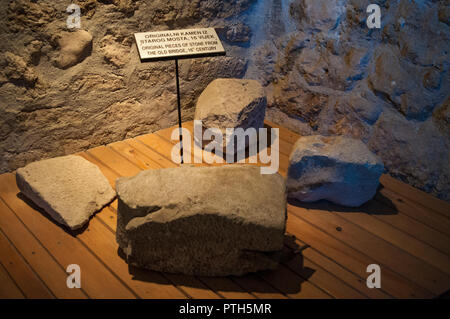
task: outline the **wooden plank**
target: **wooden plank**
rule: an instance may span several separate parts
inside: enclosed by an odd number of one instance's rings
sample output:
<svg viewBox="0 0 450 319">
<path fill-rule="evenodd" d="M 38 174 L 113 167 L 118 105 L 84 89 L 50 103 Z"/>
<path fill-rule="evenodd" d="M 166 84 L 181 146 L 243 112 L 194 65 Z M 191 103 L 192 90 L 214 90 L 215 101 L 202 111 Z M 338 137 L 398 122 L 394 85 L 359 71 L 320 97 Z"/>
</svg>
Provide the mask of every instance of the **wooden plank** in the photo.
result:
<svg viewBox="0 0 450 319">
<path fill-rule="evenodd" d="M 174 163 L 155 151 L 151 148 L 145 144 L 141 142 L 136 139 L 131 139 L 124 141 L 124 142 L 142 154 L 146 155 L 146 156 L 151 158 L 158 163 L 160 167 L 179 167 L 177 166 L 179 165 Z"/>
<path fill-rule="evenodd" d="M 228 282 L 230 280 L 220 280 L 221 286 L 218 286 L 218 280 L 214 281 L 211 283 L 211 279 L 208 278 L 206 283 L 209 287 L 209 283 L 210 284 L 214 284 L 215 289 L 217 289 L 219 294 L 227 298 L 241 298 L 244 296 L 241 294 L 245 293 L 247 297 L 251 297 L 251 295 L 243 291 L 236 290 L 237 289 L 241 289 L 236 284 Z M 138 160 L 132 157 L 128 157 L 128 159 L 132 162 L 137 165 L 138 161 Z M 229 287 L 234 287 L 235 291 L 231 292 L 230 292 L 226 290 L 231 288 Z M 155 152 L 148 154 L 150 158 L 153 154 L 159 154 L 156 152 Z M 158 142 L 153 145 L 160 145 L 163 143 L 159 142 Z M 233 295 L 232 292 L 237 292 L 238 294 L 237 295 Z M 239 278 L 235 281 L 239 282 Z M 126 148 L 122 148 L 123 151 Z M 226 283 L 226 285 L 223 284 Z M 166 150 L 168 149 L 167 147 Z"/>
<path fill-rule="evenodd" d="M 213 292 L 200 281 L 194 277 L 174 274 L 165 274 L 142 269 L 140 272 L 141 277 L 147 277 L 145 281 L 150 281 L 150 279 L 155 277 L 152 281 L 158 283 L 164 282 L 166 286 L 170 282 L 172 283 L 187 295 L 192 298 L 207 299 L 216 299 L 220 297 Z M 145 298 L 164 298 L 160 296 L 165 294 L 166 298 L 175 298 L 175 296 L 179 295 L 179 292 L 174 292 L 172 291 L 174 287 L 164 288 L 168 293 L 159 293 L 160 287 L 155 287 L 150 290 L 153 293 L 157 293 L 157 295 L 149 296 L 148 293 L 143 294 L 135 289 L 134 285 L 130 286 L 135 290 L 140 297 Z M 108 208 L 113 211 L 114 219 L 117 220 L 117 210 L 112 208 Z M 115 222 L 111 227 L 111 231 L 115 234 L 117 222 Z M 98 218 L 104 222 L 106 217 L 98 215 Z M 178 298 L 183 298 L 184 296 L 178 296 Z M 145 273 L 149 272 L 152 276 Z M 109 212 L 108 214 L 107 219 L 109 216 Z"/>
<path fill-rule="evenodd" d="M 284 292 L 289 298 L 298 299 L 329 299 L 333 297 L 323 290 L 312 284 L 303 278 L 299 276 L 295 275 L 293 271 L 284 266 L 280 265 L 276 271 L 263 272 L 259 274 L 264 280 L 268 282 L 274 287 L 280 291 Z"/>
<path fill-rule="evenodd" d="M 241 287 L 234 282 L 234 281 L 227 277 L 211 277 L 199 276 L 198 278 L 207 286 L 214 291 L 214 292 L 227 299 L 257 299 L 254 295 L 246 291 Z"/>
<path fill-rule="evenodd" d="M 194 129 L 194 125 L 192 121 L 190 122 L 183 123 L 183 128 L 187 129 L 190 132 L 192 152 L 195 154 L 202 154 L 203 157 L 205 153 L 201 147 L 197 145 L 194 141 L 194 135 L 193 131 Z M 257 160 L 260 158 L 260 154 L 258 153 L 256 154 L 246 154 L 247 156 L 246 158 L 242 159 L 237 162 L 241 164 L 244 163 L 251 165 L 266 166 L 270 164 L 262 164 Z M 233 163 L 226 163 L 226 158 L 218 156 L 210 152 L 207 154 L 214 159 L 214 163 L 209 163 L 208 165 L 214 166 L 229 165 Z M 170 131 L 164 130 L 155 132 L 160 136 L 167 140 L 167 141 L 171 142 L 170 137 Z M 269 155 L 271 152 L 271 148 L 269 147 L 269 151 Z M 198 155 L 197 158 L 201 158 Z M 206 162 L 205 160 L 202 162 Z"/>
<path fill-rule="evenodd" d="M 156 162 L 152 159 L 148 157 L 125 142 L 118 142 L 114 143 L 108 144 L 108 146 L 118 153 L 143 170 L 155 168 L 161 168 L 161 165 Z"/>
<path fill-rule="evenodd" d="M 450 277 L 438 269 L 423 261 L 407 253 L 403 250 L 366 231 L 352 223 L 341 217 L 336 213 L 323 210 L 311 209 L 307 209 L 291 205 L 289 205 L 288 210 L 295 215 L 315 225 L 324 231 L 361 252 L 369 252 L 371 256 L 381 264 L 407 277 L 412 281 L 425 288 L 437 295 L 443 293 L 450 285 Z"/>
<path fill-rule="evenodd" d="M 396 179 L 385 173 L 380 180 L 383 185 L 387 188 L 410 200 L 415 203 L 431 210 L 438 213 L 447 218 L 450 218 L 450 204 L 431 195 L 411 186 Z"/>
<path fill-rule="evenodd" d="M 194 152 L 195 144 L 193 140 L 193 134 L 192 133 L 189 139 L 192 148 L 189 149 L 186 144 L 187 139 L 184 136 L 183 151 L 183 157 L 185 163 L 197 164 L 197 162 L 202 162 L 202 155 L 198 155 Z M 162 137 L 162 140 L 170 145 L 170 152 L 168 152 L 168 147 L 164 148 L 164 153 L 168 159 L 171 159 L 171 152 L 174 146 L 174 145 L 179 142 L 171 140 L 171 134 L 175 128 L 171 127 L 158 131 L 154 133 L 155 136 Z M 155 139 L 153 137 L 153 141 L 146 141 L 140 140 L 142 141 L 155 150 L 161 146 L 162 142 L 155 143 Z M 185 124 L 183 124 L 183 128 L 186 128 Z"/>
<path fill-rule="evenodd" d="M 16 216 L 14 212 L 0 198 L 0 227 L 4 233 L 34 271 L 39 274 L 41 279 L 57 298 L 73 298 L 82 299 L 87 297 L 82 289 L 69 289 L 66 284 L 66 280 L 68 275 L 63 267 L 55 261 L 55 260 L 49 253 Z M 4 194 L 3 189 L 0 193 L 1 198 Z M 0 177 L 3 181 L 0 185 L 7 182 Z"/>
<path fill-rule="evenodd" d="M 274 288 L 256 275 L 254 274 L 249 274 L 239 277 L 230 277 L 236 282 L 247 291 L 252 293 L 256 297 L 260 299 L 287 299 L 287 297 Z"/>
<path fill-rule="evenodd" d="M 379 237 L 397 247 L 420 259 L 425 263 L 432 265 L 444 273 L 450 274 L 450 257 L 428 245 L 405 233 L 363 212 L 347 212 L 341 213 L 336 213 L 340 217 L 356 225 Z"/>
<path fill-rule="evenodd" d="M 96 216 L 111 232 L 112 230 L 114 235 L 117 223 L 117 216 L 115 210 L 110 206 L 103 208 L 101 211 L 97 212 L 95 216 Z M 115 236 L 113 236 L 112 240 L 115 241 Z M 115 201 L 117 204 L 117 199 Z"/>
<path fill-rule="evenodd" d="M 115 273 L 116 276 L 140 298 L 156 298 L 160 299 L 173 298 L 185 298 L 186 296 L 159 273 L 148 271 L 132 271 L 130 274 L 130 268 L 126 262 L 118 254 L 118 245 L 115 239 L 115 233 L 104 226 L 99 220 L 99 218 L 95 218 L 90 221 L 89 228 L 82 233 L 77 237 L 86 244 L 93 253 L 97 255 L 108 268 Z"/>
<path fill-rule="evenodd" d="M 299 260 L 292 259 L 290 260 L 281 262 L 276 270 L 257 273 L 259 276 L 274 287 L 285 294 L 290 298 L 299 299 L 328 299 L 333 297 L 333 295 L 327 291 L 334 291 L 335 287 L 331 289 L 327 289 L 319 285 L 325 283 L 320 280 L 324 278 L 325 272 L 319 272 L 314 278 L 308 276 L 307 271 L 301 264 L 296 264 Z M 332 285 L 337 282 L 332 282 L 331 285 Z M 357 296 L 356 292 L 353 296 Z M 329 282 L 326 286 L 329 286 Z"/>
<path fill-rule="evenodd" d="M 37 276 L 17 250 L 7 238 L 4 233 L 0 229 L 0 260 L 4 267 L 26 298 L 52 299 L 54 297 L 38 276 Z"/>
<path fill-rule="evenodd" d="M 1 263 L 0 264 L 0 299 L 24 299 L 25 297 L 17 286 Z"/>
<path fill-rule="evenodd" d="M 103 163 L 107 160 L 109 165 L 106 165 L 110 168 L 114 167 L 114 171 L 122 176 L 126 177 L 133 176 L 140 172 L 142 170 L 138 166 L 126 160 L 127 159 L 119 154 L 119 153 L 112 151 L 112 149 L 105 146 L 100 146 L 87 151 L 88 154 L 93 156 L 99 161 Z"/>
<path fill-rule="evenodd" d="M 113 157 L 112 150 L 108 151 L 107 149 L 102 149 L 103 162 L 107 165 L 112 169 L 116 171 L 120 171 L 125 172 L 126 168 L 121 164 L 116 161 L 111 161 L 110 163 L 109 159 Z M 198 296 L 199 290 L 194 287 L 195 291 L 192 292 L 196 293 L 199 298 L 209 298 L 211 297 L 211 293 L 210 291 L 206 291 L 202 292 L 205 296 Z M 135 157 L 129 157 L 130 162 L 136 165 L 136 166 L 139 164 L 132 162 L 134 161 L 138 162 L 140 160 L 133 158 Z M 231 297 L 231 294 L 227 292 L 224 292 L 227 297 Z M 241 298 L 243 294 L 239 294 L 239 297 L 235 297 L 237 298 Z M 187 286 L 185 288 L 190 290 L 191 287 Z M 127 148 L 120 148 L 121 150 L 125 150 Z M 226 287 L 228 288 L 231 284 L 229 283 Z M 198 285 L 202 286 L 202 283 L 198 283 Z M 129 164 L 125 164 L 126 167 Z M 250 297 L 249 293 L 248 296 L 246 297 Z M 167 274 L 167 276 L 169 276 L 170 277 L 171 276 Z"/>
<path fill-rule="evenodd" d="M 412 218 L 411 219 L 408 215 L 396 213 L 398 214 L 389 214 L 371 215 L 375 218 L 401 230 L 410 235 L 440 251 L 450 256 L 450 237 Z"/>
<path fill-rule="evenodd" d="M 358 283 L 365 286 L 365 279 L 368 275 L 366 269 L 368 265 L 379 263 L 370 255 L 370 251 L 361 252 L 324 232 L 312 224 L 306 222 L 292 213 L 287 220 L 287 231 L 292 234 L 315 250 L 326 256 L 354 274 L 363 280 Z M 409 279 L 389 269 L 382 267 L 382 284 L 381 291 L 386 292 L 390 295 L 397 298 L 429 298 L 434 297 L 432 293 L 416 284 Z M 305 255 L 309 249 L 304 251 Z M 361 286 L 361 291 L 364 290 Z"/>
<path fill-rule="evenodd" d="M 381 299 L 392 298 L 391 296 L 380 289 L 369 289 L 365 283 L 366 279 L 359 276 L 342 266 L 319 251 L 300 240 L 295 235 L 289 234 L 296 239 L 293 243 L 287 241 L 286 245 L 294 249 L 298 249 L 298 247 L 303 247 L 301 253 L 304 259 L 308 260 L 317 265 L 321 268 L 355 289 L 365 296 L 369 298 Z M 293 223 L 297 222 L 292 219 L 296 217 L 291 217 L 290 220 Z"/>
<path fill-rule="evenodd" d="M 186 275 L 184 279 L 180 276 L 168 274 L 164 276 L 157 273 L 149 271 L 154 277 L 158 274 L 160 278 L 156 278 L 155 282 L 168 282 L 167 277 L 190 296 L 196 298 L 204 298 L 206 299 L 215 298 L 219 296 L 210 291 L 200 282 L 194 279 L 190 280 Z M 117 220 L 117 205 L 103 210 L 96 215 L 101 221 L 108 225 L 115 235 Z M 114 170 L 91 155 L 87 154 L 79 154 L 99 167 L 101 171 L 109 171 L 114 182 L 120 175 Z M 144 298 L 163 298 L 158 296 L 164 295 L 164 290 L 161 294 L 159 287 L 154 287 L 149 291 L 158 293 L 158 295 L 149 296 L 147 290 L 141 291 L 140 287 L 134 287 L 132 284 L 132 288 L 136 291 L 138 295 Z M 173 292 L 166 295 L 166 298 L 173 298 L 180 293 L 171 291 Z M 112 151 L 107 149 L 102 151 L 106 153 L 106 155 Z M 145 276 L 146 271 L 142 270 L 140 273 Z M 126 166 L 118 169 L 126 169 Z M 108 163 L 108 159 L 103 161 Z M 114 187 L 115 183 L 110 184 Z M 111 163 L 117 163 L 115 160 Z M 182 296 L 178 296 L 180 299 Z M 124 148 L 119 148 L 123 150 Z M 117 203 L 116 199 L 115 203 Z"/>
<path fill-rule="evenodd" d="M 263 121 L 268 127 L 277 128 L 279 129 L 281 139 L 287 141 L 289 145 L 294 145 L 297 140 L 299 139 L 300 135 L 284 127 L 267 120 Z M 284 154 L 289 155 L 290 151 L 288 148 Z"/>
<path fill-rule="evenodd" d="M 448 257 L 450 250 L 450 237 L 444 233 L 446 227 L 450 227 L 450 225 L 446 225 L 444 220 L 440 227 L 436 219 L 430 218 L 427 223 L 441 229 L 437 230 L 421 222 L 420 219 L 426 219 L 427 210 L 421 212 L 416 209 L 408 209 L 412 206 L 407 205 L 403 200 L 399 199 L 398 206 L 385 197 L 379 192 L 374 199 L 366 204 L 360 209 L 372 217 L 383 222 L 400 231 L 413 237 L 423 243 L 430 246 L 444 254 Z M 387 191 L 392 192 L 383 187 L 382 192 Z"/>
<path fill-rule="evenodd" d="M 41 212 L 34 209 L 16 196 L 20 192 L 15 183 L 15 176 L 12 174 L 5 174 L 0 176 L 0 193 L 2 198 L 34 235 L 42 244 L 64 268 L 71 264 L 76 264 L 80 266 L 82 273 L 82 288 L 91 298 L 133 298 L 135 297 L 129 289 L 120 281 L 75 237 L 68 233 L 60 226 L 54 223 L 52 219 L 46 216 Z"/>
</svg>

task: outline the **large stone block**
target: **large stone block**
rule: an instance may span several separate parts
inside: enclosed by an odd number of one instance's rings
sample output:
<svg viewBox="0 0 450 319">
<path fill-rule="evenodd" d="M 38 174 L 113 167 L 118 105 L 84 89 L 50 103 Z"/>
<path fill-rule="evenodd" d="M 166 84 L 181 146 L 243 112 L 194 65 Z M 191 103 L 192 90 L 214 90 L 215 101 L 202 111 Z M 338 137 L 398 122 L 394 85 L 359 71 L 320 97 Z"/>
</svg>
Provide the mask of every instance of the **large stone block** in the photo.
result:
<svg viewBox="0 0 450 319">
<path fill-rule="evenodd" d="M 258 129 L 263 128 L 267 101 L 263 88 L 259 82 L 255 80 L 229 79 L 216 79 L 209 84 L 201 94 L 198 99 L 195 112 L 195 120 L 201 120 L 204 128 L 215 128 L 220 129 L 223 135 L 223 145 L 225 152 L 232 139 L 232 135 L 227 136 L 226 131 L 227 128 L 232 129 L 242 128 L 244 130 L 251 128 Z M 239 150 L 238 145 L 229 148 L 231 154 Z M 245 147 L 247 147 L 249 141 L 246 141 Z"/>
<path fill-rule="evenodd" d="M 307 202 L 311 202 L 323 199 L 342 205 L 356 207 L 365 203 L 375 195 L 379 183 L 379 179 L 384 170 L 384 166 L 380 159 L 370 151 L 364 143 L 359 140 L 340 136 L 330 137 L 316 135 L 301 137 L 295 144 L 289 159 L 288 180 L 287 178 L 288 197 Z"/>
<path fill-rule="evenodd" d="M 76 229 L 82 227 L 94 213 L 110 202 L 115 198 L 116 194 L 105 177 L 97 166 L 79 156 L 71 155 L 67 156 L 54 158 L 31 163 L 24 167 L 17 170 L 16 175 L 17 184 L 21 192 L 38 206 L 42 208 L 56 221 L 72 229 Z"/>
<path fill-rule="evenodd" d="M 167 272 L 209 276 L 236 275 L 277 267 L 279 254 L 283 246 L 286 218 L 285 180 L 278 174 L 272 175 L 261 175 L 259 167 L 247 165 L 230 165 L 219 167 L 202 167 L 184 166 L 176 168 L 143 171 L 134 177 L 118 179 L 116 186 L 119 200 L 118 207 L 117 241 L 125 254 L 129 264 L 154 270 Z"/>
</svg>

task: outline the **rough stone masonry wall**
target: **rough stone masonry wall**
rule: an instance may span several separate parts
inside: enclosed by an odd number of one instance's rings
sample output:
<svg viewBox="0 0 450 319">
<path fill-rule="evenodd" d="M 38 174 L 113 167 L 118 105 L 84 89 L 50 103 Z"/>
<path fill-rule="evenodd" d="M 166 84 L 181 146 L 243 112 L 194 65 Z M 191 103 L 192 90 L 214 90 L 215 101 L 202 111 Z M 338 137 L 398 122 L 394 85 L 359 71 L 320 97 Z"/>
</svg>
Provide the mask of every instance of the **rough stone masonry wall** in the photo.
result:
<svg viewBox="0 0 450 319">
<path fill-rule="evenodd" d="M 176 100 L 173 62 L 140 64 L 132 36 L 134 32 L 196 27 L 217 27 L 227 51 L 227 57 L 184 60 L 180 65 L 184 120 L 192 119 L 196 98 L 211 80 L 220 77 L 242 77 L 258 79 L 265 87 L 268 97 L 267 117 L 302 134 L 346 135 L 360 138 L 382 158 L 391 174 L 413 185 L 450 201 L 449 134 L 449 7 L 445 1 L 381 0 L 181 0 L 177 1 L 87 0 L 73 1 L 82 7 L 82 32 L 70 33 L 66 26 L 68 0 L 46 1 L 19 0 L 15 1 L 0 0 L 0 173 L 12 170 L 34 160 L 72 153 L 91 147 L 150 132 L 176 123 Z M 367 17 L 366 8 L 371 3 L 380 4 L 382 11 L 382 30 L 369 30 L 365 23 Z M 69 47 L 76 42 L 78 48 Z"/>
</svg>

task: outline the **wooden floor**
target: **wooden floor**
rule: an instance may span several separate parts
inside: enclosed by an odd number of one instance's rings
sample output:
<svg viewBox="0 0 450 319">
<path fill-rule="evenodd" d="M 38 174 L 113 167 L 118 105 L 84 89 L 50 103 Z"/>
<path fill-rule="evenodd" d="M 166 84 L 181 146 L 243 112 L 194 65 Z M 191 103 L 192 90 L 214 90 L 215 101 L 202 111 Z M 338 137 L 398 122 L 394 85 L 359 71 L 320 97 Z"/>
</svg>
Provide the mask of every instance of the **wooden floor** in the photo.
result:
<svg viewBox="0 0 450 319">
<path fill-rule="evenodd" d="M 349 209 L 325 203 L 304 205 L 289 205 L 284 260 L 276 271 L 258 273 L 242 277 L 210 278 L 168 274 L 141 270 L 128 266 L 118 253 L 118 247 L 115 240 L 117 201 L 96 214 L 84 231 L 72 233 L 55 224 L 44 214 L 28 204 L 19 193 L 13 173 L 0 175 L 0 298 L 434 298 L 446 293 L 450 287 L 450 205 L 386 175 L 381 180 L 382 186 L 374 199 L 359 209 Z M 77 154 L 98 165 L 113 186 L 117 177 L 134 175 L 143 170 L 177 166 L 170 160 L 173 143 L 170 139 L 172 128 L 154 133 L 96 148 Z M 280 128 L 278 137 L 280 157 L 280 174 L 286 175 L 289 153 L 298 136 L 284 128 Z M 378 264 L 381 268 L 381 289 L 369 289 L 366 285 L 368 264 Z M 78 264 L 81 268 L 81 289 L 68 289 L 66 267 L 71 264 Z M 193 123 L 189 122 L 183 126 L 192 131 Z M 267 126 L 277 127 L 267 121 Z"/>
</svg>

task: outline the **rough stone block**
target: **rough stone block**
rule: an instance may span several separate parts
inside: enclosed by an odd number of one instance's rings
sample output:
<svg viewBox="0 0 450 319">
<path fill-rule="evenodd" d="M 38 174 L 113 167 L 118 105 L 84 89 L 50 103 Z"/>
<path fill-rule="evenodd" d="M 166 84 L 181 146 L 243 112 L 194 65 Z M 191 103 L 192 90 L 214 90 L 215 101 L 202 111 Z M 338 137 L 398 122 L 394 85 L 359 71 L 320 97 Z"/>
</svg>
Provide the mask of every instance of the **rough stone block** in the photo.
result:
<svg viewBox="0 0 450 319">
<path fill-rule="evenodd" d="M 269 175 L 261 175 L 259 167 L 247 165 L 231 165 L 219 167 L 202 167 L 184 166 L 176 168 L 143 171 L 134 177 L 118 179 L 117 184 L 118 199 L 117 241 L 124 252 L 129 264 L 158 271 L 209 276 L 238 275 L 277 267 L 279 254 L 283 247 L 286 219 L 286 206 L 285 181 L 279 174 Z"/>
<path fill-rule="evenodd" d="M 316 135 L 302 137 L 296 142 L 290 155 L 287 184 L 289 198 L 294 198 L 306 202 L 312 202 L 325 199 L 338 204 L 346 206 L 358 207 L 372 198 L 375 194 L 379 183 L 379 179 L 384 170 L 384 166 L 380 159 L 370 151 L 364 143 L 359 140 L 340 136 L 330 137 Z"/>
<path fill-rule="evenodd" d="M 97 166 L 79 156 L 71 155 L 67 156 L 54 158 L 31 163 L 24 167 L 17 170 L 16 175 L 17 184 L 21 192 L 38 206 L 42 208 L 56 221 L 72 229 L 76 229 L 82 227 L 95 212 L 99 210 L 114 199 L 116 194 L 105 177 Z"/>
</svg>

